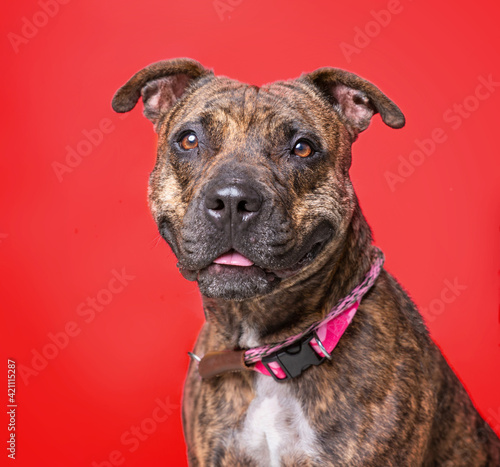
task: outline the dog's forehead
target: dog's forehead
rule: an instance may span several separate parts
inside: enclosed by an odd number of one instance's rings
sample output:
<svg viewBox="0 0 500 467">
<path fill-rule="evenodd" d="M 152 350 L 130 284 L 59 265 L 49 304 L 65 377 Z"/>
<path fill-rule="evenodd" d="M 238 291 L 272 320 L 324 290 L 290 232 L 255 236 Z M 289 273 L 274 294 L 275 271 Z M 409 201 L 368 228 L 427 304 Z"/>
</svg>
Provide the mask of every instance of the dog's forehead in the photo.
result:
<svg viewBox="0 0 500 467">
<path fill-rule="evenodd" d="M 247 131 L 254 129 L 264 129 L 303 128 L 313 130 L 318 129 L 322 122 L 318 117 L 324 110 L 324 102 L 312 88 L 304 83 L 296 80 L 278 81 L 259 87 L 224 77 L 216 77 L 212 81 L 197 89 L 189 97 L 187 101 L 175 118 L 175 122 L 178 126 L 187 121 L 218 122 L 225 126 L 231 125 Z"/>
</svg>

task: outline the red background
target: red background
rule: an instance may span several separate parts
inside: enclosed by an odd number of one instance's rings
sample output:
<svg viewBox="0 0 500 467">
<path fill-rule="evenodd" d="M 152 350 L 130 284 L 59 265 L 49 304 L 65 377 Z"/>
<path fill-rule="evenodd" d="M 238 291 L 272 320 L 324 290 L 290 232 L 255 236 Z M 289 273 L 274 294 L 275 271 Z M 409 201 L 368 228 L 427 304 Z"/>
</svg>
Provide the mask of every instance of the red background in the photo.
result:
<svg viewBox="0 0 500 467">
<path fill-rule="evenodd" d="M 398 131 L 385 127 L 378 116 L 354 146 L 352 177 L 364 211 L 374 231 L 376 243 L 386 254 L 386 268 L 398 278 L 427 316 L 430 331 L 471 394 L 480 411 L 500 433 L 500 331 L 498 311 L 499 205 L 498 149 L 496 142 L 500 88 L 493 86 L 481 102 L 473 97 L 481 78 L 500 81 L 498 7 L 494 2 L 447 2 L 402 0 L 388 5 L 397 11 L 378 30 L 372 13 L 389 8 L 386 0 L 356 2 L 240 0 L 202 1 L 71 1 L 44 17 L 41 0 L 5 3 L 1 17 L 2 99 L 1 217 L 0 222 L 2 366 L 9 357 L 17 361 L 17 464 L 24 466 L 105 466 L 110 459 L 127 466 L 186 465 L 179 406 L 188 356 L 203 319 L 197 288 L 180 277 L 173 254 L 159 237 L 146 205 L 146 181 L 155 161 L 155 137 L 150 123 L 141 116 L 142 104 L 124 119 L 113 113 L 109 103 L 116 89 L 141 67 L 160 59 L 188 56 L 224 75 L 255 84 L 296 77 L 324 65 L 351 70 L 378 85 L 405 112 L 408 126 Z M 106 300 L 114 270 L 122 271 L 133 278 L 89 324 L 77 312 L 90 296 Z M 426 140 L 440 127 L 447 138 L 408 175 L 400 165 L 418 147 L 414 140 Z M 65 164 L 69 148 L 92 151 L 58 180 L 53 163 Z M 45 351 L 51 357 L 36 374 L 20 375 L 21 368 L 33 368 L 34 354 Z M 405 176 L 391 190 L 386 176 L 399 170 Z M 80 333 L 66 339 L 60 334 L 71 321 Z M 158 412 L 157 398 L 171 403 L 170 416 Z M 475 109 L 463 118 L 453 105 L 465 103 Z M 51 346 L 50 332 L 60 338 L 62 350 Z M 91 130 L 108 125 L 101 141 Z M 452 292 L 445 281 L 457 282 L 463 289 Z M 346 44 L 359 47 L 351 55 L 342 51 Z M 130 433 L 120 437 L 136 425 L 143 440 Z M 89 130 L 98 144 L 84 143 Z M 40 24 L 30 29 L 25 21 Z M 0 460 L 11 462 L 3 451 Z M 371 33 L 362 39 L 359 30 Z"/>
</svg>

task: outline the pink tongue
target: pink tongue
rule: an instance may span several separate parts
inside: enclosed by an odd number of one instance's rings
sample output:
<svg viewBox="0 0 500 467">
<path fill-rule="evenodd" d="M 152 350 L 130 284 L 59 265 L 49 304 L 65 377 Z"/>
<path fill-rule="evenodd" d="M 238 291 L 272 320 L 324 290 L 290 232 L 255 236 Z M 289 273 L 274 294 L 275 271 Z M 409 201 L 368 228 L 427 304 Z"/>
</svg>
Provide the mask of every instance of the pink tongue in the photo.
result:
<svg viewBox="0 0 500 467">
<path fill-rule="evenodd" d="M 213 263 L 230 265 L 237 266 L 252 266 L 254 263 L 239 253 L 233 250 L 229 252 L 222 255 L 213 261 L 215 262 Z"/>
</svg>

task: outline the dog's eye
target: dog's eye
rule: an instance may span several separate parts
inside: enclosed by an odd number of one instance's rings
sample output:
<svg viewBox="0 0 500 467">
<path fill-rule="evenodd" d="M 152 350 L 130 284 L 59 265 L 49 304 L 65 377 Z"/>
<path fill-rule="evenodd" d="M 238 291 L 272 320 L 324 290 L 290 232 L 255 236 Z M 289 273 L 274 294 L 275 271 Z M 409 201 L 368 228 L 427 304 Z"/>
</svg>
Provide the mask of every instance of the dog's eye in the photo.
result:
<svg viewBox="0 0 500 467">
<path fill-rule="evenodd" d="M 190 150 L 195 148 L 198 147 L 198 139 L 195 133 L 194 132 L 190 132 L 183 136 L 180 142 L 180 145 L 182 149 L 186 150 Z"/>
<path fill-rule="evenodd" d="M 299 140 L 295 145 L 292 152 L 296 155 L 300 157 L 304 158 L 309 156 L 314 152 L 311 146 L 307 141 L 303 140 Z"/>
</svg>

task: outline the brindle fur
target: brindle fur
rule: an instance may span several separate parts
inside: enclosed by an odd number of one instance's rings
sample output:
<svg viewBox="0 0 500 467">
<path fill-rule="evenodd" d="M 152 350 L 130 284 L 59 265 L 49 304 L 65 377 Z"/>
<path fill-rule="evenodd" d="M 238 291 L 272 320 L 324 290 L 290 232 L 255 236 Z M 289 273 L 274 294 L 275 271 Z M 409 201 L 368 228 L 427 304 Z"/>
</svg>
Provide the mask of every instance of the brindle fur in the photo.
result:
<svg viewBox="0 0 500 467">
<path fill-rule="evenodd" d="M 332 69 L 322 69 L 293 81 L 273 83 L 259 88 L 214 75 L 192 60 L 179 59 L 158 63 L 136 74 L 115 96 L 112 107 L 122 112 L 132 109 L 142 93 L 146 116 L 153 122 L 158 133 L 158 160 L 150 178 L 149 202 L 160 231 L 179 259 L 179 267 L 186 278 L 200 282 L 206 321 L 193 352 L 200 355 L 213 350 L 236 349 L 276 342 L 299 332 L 321 317 L 360 282 L 370 266 L 372 236 L 350 182 L 351 144 L 366 127 L 372 114 L 378 112 L 389 126 L 400 127 L 405 121 L 396 106 L 373 85 L 348 73 Z M 299 377 L 283 384 L 299 404 L 315 435 L 315 450 L 313 454 L 288 449 L 280 459 L 283 466 L 473 466 L 500 466 L 500 441 L 476 410 L 464 388 L 430 338 L 417 308 L 399 283 L 385 269 L 364 298 L 355 317 L 335 349 L 332 360 L 308 370 Z M 209 380 L 200 380 L 195 363 L 191 363 L 184 391 L 183 422 L 190 466 L 247 466 L 267 465 L 248 452 L 241 434 L 249 406 L 256 396 L 256 380 L 267 377 L 251 372 L 231 372 Z M 199 213 L 208 182 L 217 180 L 250 179 L 266 199 L 258 221 L 235 233 L 221 232 Z M 272 277 L 265 274 L 247 281 L 243 278 L 218 281 L 203 277 L 205 266 L 231 246 L 267 270 L 291 269 L 317 239 L 314 235 L 327 224 L 329 239 L 314 261 L 290 277 Z M 306 132 L 320 151 L 307 161 L 289 154 L 295 130 Z M 331 89 L 339 84 L 361 92 L 356 105 L 362 105 L 361 120 L 356 121 Z M 180 152 L 175 144 L 181 129 L 194 129 L 200 137 L 200 149 L 188 155 Z M 291 446 L 298 441 L 294 434 L 289 441 Z"/>
</svg>

